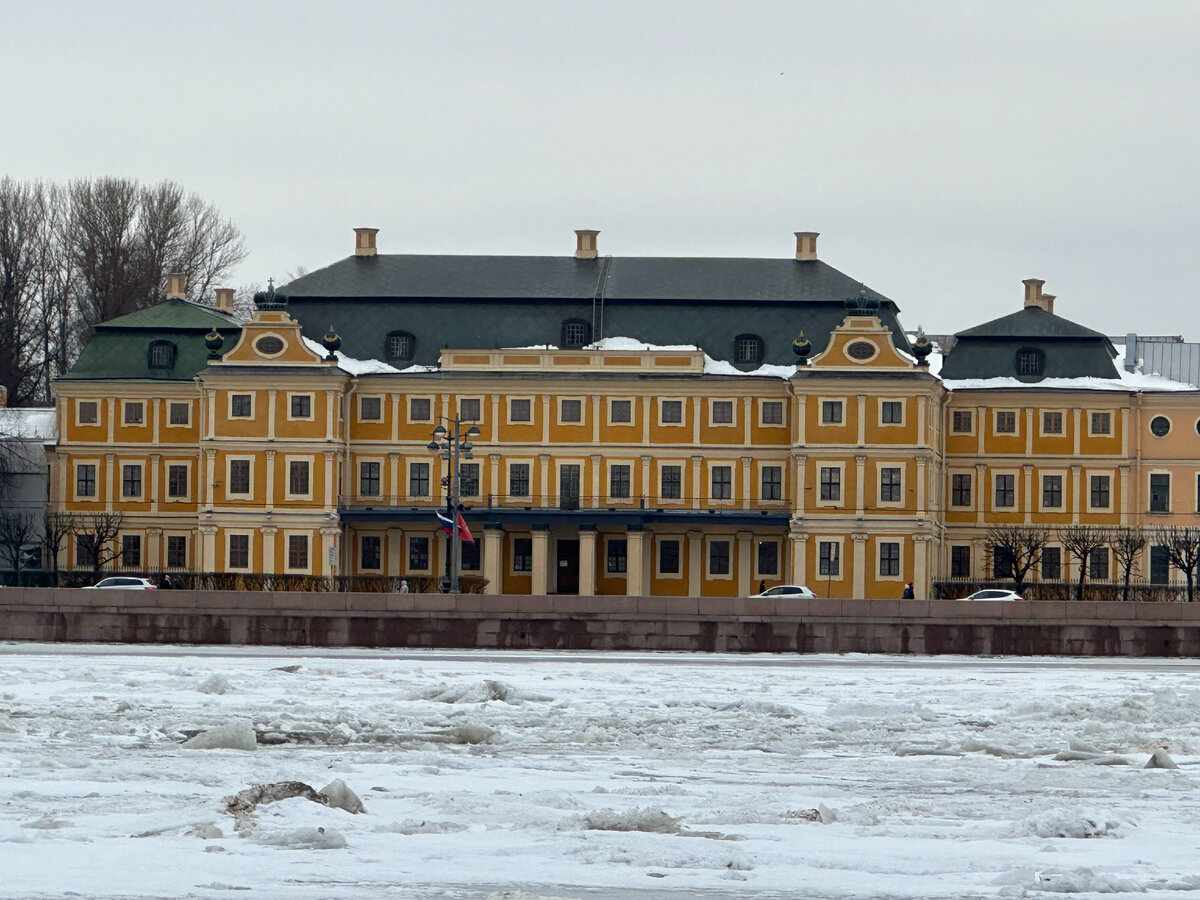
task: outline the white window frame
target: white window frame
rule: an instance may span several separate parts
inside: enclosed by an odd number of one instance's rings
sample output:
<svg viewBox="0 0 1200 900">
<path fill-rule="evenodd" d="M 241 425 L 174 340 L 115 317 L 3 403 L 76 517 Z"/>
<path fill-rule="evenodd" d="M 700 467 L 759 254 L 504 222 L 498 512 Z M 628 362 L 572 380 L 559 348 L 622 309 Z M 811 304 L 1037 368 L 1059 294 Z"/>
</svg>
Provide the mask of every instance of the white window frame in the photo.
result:
<svg viewBox="0 0 1200 900">
<path fill-rule="evenodd" d="M 286 417 L 288 421 L 315 421 L 317 411 L 316 408 L 316 397 L 314 392 L 306 391 L 290 391 L 286 393 L 286 409 L 287 413 Z M 292 403 L 294 398 L 307 397 L 309 402 L 309 415 L 305 416 L 295 416 L 292 412 Z"/>
<path fill-rule="evenodd" d="M 733 505 L 740 502 L 737 480 L 737 467 L 734 460 L 717 460 L 706 461 L 705 468 L 706 479 L 705 483 L 706 487 L 705 495 L 708 503 L 718 505 Z M 713 498 L 713 476 L 715 468 L 728 468 L 730 473 L 730 498 Z"/>
<path fill-rule="evenodd" d="M 250 421 L 255 418 L 256 398 L 256 391 L 236 390 L 238 391 L 230 391 L 227 396 L 227 418 L 231 421 Z M 235 416 L 233 412 L 233 401 L 236 396 L 248 396 L 250 399 L 250 410 L 249 415 L 243 416 Z"/>
<path fill-rule="evenodd" d="M 972 468 L 957 468 L 947 470 L 946 499 L 947 508 L 954 510 L 971 510 L 977 508 L 978 500 L 977 483 L 975 478 L 976 470 Z M 953 481 L 955 475 L 966 475 L 971 481 L 971 502 L 967 505 L 954 504 Z"/>
<path fill-rule="evenodd" d="M 904 398 L 888 397 L 880 397 L 878 400 L 878 423 L 880 427 L 887 428 L 899 428 L 904 427 L 907 423 L 907 405 Z M 897 403 L 900 408 L 900 422 L 884 422 L 884 406 L 889 403 Z"/>
<path fill-rule="evenodd" d="M 118 499 L 123 502 L 128 501 L 143 501 L 147 498 L 149 485 L 147 483 L 147 462 L 143 459 L 116 458 L 115 467 L 115 473 L 117 483 L 114 487 Z M 124 470 L 126 466 L 136 466 L 141 470 L 139 481 L 142 491 L 137 495 L 126 495 L 124 491 Z"/>
<path fill-rule="evenodd" d="M 410 424 L 431 423 L 435 420 L 435 408 L 434 397 L 431 395 L 411 395 L 406 397 L 405 410 L 406 422 Z M 415 418 L 413 415 L 413 401 L 422 400 L 427 402 L 429 410 L 428 416 L 423 418 Z"/>
<path fill-rule="evenodd" d="M 1020 410 L 1016 408 L 998 408 L 992 410 L 992 435 L 998 437 L 1020 437 L 1021 433 L 1021 421 Z M 1011 414 L 1013 417 L 1013 428 L 1012 432 L 999 430 L 999 417 L 1003 414 Z"/>
<path fill-rule="evenodd" d="M 739 427 L 738 419 L 737 402 L 736 398 L 728 397 L 707 397 L 708 426 L 715 428 L 728 428 L 735 429 Z M 728 403 L 730 406 L 730 411 L 731 421 L 726 423 L 719 423 L 715 421 L 715 409 L 717 403 Z"/>
<path fill-rule="evenodd" d="M 85 428 L 97 428 L 102 427 L 101 402 L 97 399 L 81 399 L 77 398 L 74 403 L 75 409 L 75 426 Z M 85 422 L 81 421 L 80 416 L 81 406 L 86 403 L 91 404 L 95 407 L 96 418 L 95 422 Z"/>
<path fill-rule="evenodd" d="M 1066 410 L 1060 409 L 1041 409 L 1039 412 L 1039 436 L 1052 438 L 1059 437 L 1066 437 L 1067 433 L 1068 414 Z M 1046 431 L 1046 414 L 1058 414 L 1061 418 L 1062 429 L 1058 432 Z"/>
<path fill-rule="evenodd" d="M 836 535 L 815 535 L 814 546 L 813 573 L 813 581 L 818 581 L 840 582 L 844 580 L 848 566 L 844 550 L 844 538 Z M 820 570 L 820 549 L 822 544 L 832 544 L 837 546 L 838 571 L 836 575 L 822 574 Z"/>
<path fill-rule="evenodd" d="M 1018 513 L 1022 511 L 1023 490 L 1022 473 L 1020 469 L 1014 468 L 996 468 L 989 471 L 990 477 L 988 486 L 989 494 L 985 507 L 987 511 L 1010 513 Z M 996 506 L 996 479 L 1002 475 L 1014 475 L 1013 486 L 1013 492 L 1014 504 L 1009 507 Z"/>
<path fill-rule="evenodd" d="M 505 495 L 511 503 L 515 498 L 532 500 L 538 493 L 535 478 L 537 470 L 535 458 L 516 457 L 505 459 L 505 477 L 504 488 Z M 524 495 L 515 495 L 511 494 L 512 474 L 512 466 L 522 464 L 528 466 L 529 472 L 528 484 L 529 492 Z"/>
<path fill-rule="evenodd" d="M 737 541 L 735 535 L 716 534 L 704 535 L 703 548 L 702 575 L 702 581 L 733 581 L 737 567 Z M 715 574 L 711 572 L 711 550 L 713 543 L 722 542 L 728 544 L 729 550 L 729 571 L 724 574 Z"/>
<path fill-rule="evenodd" d="M 1084 469 L 1082 473 L 1082 482 L 1081 489 L 1085 494 L 1084 504 L 1087 512 L 1106 513 L 1116 513 L 1117 489 L 1117 469 Z M 1105 507 L 1092 507 L 1091 476 L 1107 476 L 1109 480 L 1109 505 Z M 1149 482 L 1147 478 L 1147 497 L 1148 499 Z"/>
<path fill-rule="evenodd" d="M 788 427 L 788 404 L 785 399 L 765 398 L 759 401 L 757 405 L 758 419 L 758 427 L 763 428 L 775 428 L 782 429 Z M 777 423 L 769 423 L 764 420 L 765 407 L 767 403 L 778 403 L 781 408 L 781 421 Z"/>
<path fill-rule="evenodd" d="M 637 424 L 637 398 L 632 396 L 616 396 L 607 398 L 606 408 L 607 418 L 607 425 L 615 427 L 635 427 Z M 616 402 L 629 402 L 630 417 L 628 422 L 618 422 L 613 420 L 613 407 Z"/>
<path fill-rule="evenodd" d="M 386 395 L 380 394 L 364 394 L 358 396 L 357 413 L 357 419 L 358 423 L 371 425 L 384 423 L 386 416 Z M 377 400 L 379 404 L 379 418 L 375 419 L 364 418 L 363 413 L 363 408 L 365 400 Z"/>
<path fill-rule="evenodd" d="M 100 459 L 86 458 L 72 459 L 72 494 L 75 502 L 90 503 L 100 502 L 102 498 L 103 476 L 103 470 Z M 78 494 L 79 475 L 78 468 L 82 465 L 89 465 L 93 466 L 95 473 L 94 481 L 96 490 L 92 496 Z"/>
<path fill-rule="evenodd" d="M 904 460 L 883 460 L 876 463 L 876 503 L 881 508 L 889 508 L 894 509 L 903 508 L 906 502 L 907 478 L 907 467 Z M 898 469 L 900 473 L 899 491 L 901 499 L 894 501 L 886 501 L 882 499 L 882 473 L 883 469 Z"/>
<path fill-rule="evenodd" d="M 848 409 L 847 398 L 843 396 L 831 396 L 829 397 L 817 397 L 817 425 L 821 427 L 844 427 L 848 424 L 847 419 L 847 413 Z M 832 403 L 837 404 L 841 407 L 840 421 L 834 422 L 826 422 L 824 415 L 826 403 Z"/>
<path fill-rule="evenodd" d="M 226 498 L 250 498 L 254 496 L 255 478 L 255 456 L 247 454 L 232 454 L 225 457 L 225 469 L 224 494 Z M 230 488 L 231 482 L 231 462 L 236 461 L 249 461 L 249 490 L 245 493 L 233 493 Z"/>
<path fill-rule="evenodd" d="M 691 397 L 658 397 L 657 424 L 659 427 L 672 428 L 683 428 L 688 426 L 688 409 L 691 404 Z M 666 402 L 680 402 L 680 422 L 666 422 L 663 418 L 663 407 Z"/>
<path fill-rule="evenodd" d="M 610 502 L 614 499 L 627 502 L 637 500 L 639 496 L 637 488 L 638 468 L 637 460 L 631 459 L 614 458 L 605 460 L 603 476 L 603 494 Z M 616 498 L 611 494 L 612 480 L 612 468 L 617 465 L 623 465 L 629 467 L 629 496 L 624 498 Z"/>
<path fill-rule="evenodd" d="M 166 428 L 190 428 L 192 423 L 192 402 L 188 400 L 168 399 L 165 401 L 166 405 L 164 412 L 164 424 Z M 187 417 L 185 422 L 181 423 L 175 423 L 171 422 L 171 407 L 176 404 L 184 406 L 187 411 Z"/>
<path fill-rule="evenodd" d="M 356 536 L 355 548 L 357 552 L 354 562 L 356 571 L 366 573 L 382 573 L 387 567 L 387 537 L 385 532 L 377 531 L 358 532 Z M 379 565 L 373 568 L 366 568 L 362 566 L 362 557 L 363 539 L 369 537 L 378 538 L 380 542 Z"/>
<path fill-rule="evenodd" d="M 905 549 L 906 541 L 897 536 L 891 535 L 875 537 L 873 542 L 875 546 L 875 560 L 874 577 L 877 582 L 890 582 L 895 583 L 906 582 L 905 573 Z M 898 575 L 881 575 L 882 551 L 884 544 L 894 544 L 899 546 L 898 564 Z"/>
<path fill-rule="evenodd" d="M 815 482 L 815 506 L 830 508 L 844 508 L 846 503 L 847 488 L 846 479 L 846 461 L 818 460 L 814 464 Z M 821 499 L 821 479 L 822 469 L 833 468 L 839 470 L 840 497 L 836 500 Z"/>
<path fill-rule="evenodd" d="M 355 458 L 356 465 L 355 470 L 354 495 L 361 498 L 366 497 L 375 497 L 381 500 L 389 496 L 387 489 L 387 457 L 363 455 Z M 375 495 L 365 495 L 361 493 L 362 477 L 362 467 L 363 463 L 377 463 L 379 467 L 379 493 Z M 310 489 L 312 478 L 310 471 Z"/>
<path fill-rule="evenodd" d="M 521 395 L 517 396 L 511 396 L 506 398 L 506 423 L 510 425 L 521 426 L 532 426 L 536 424 L 536 397 L 531 395 Z M 527 401 L 529 405 L 529 419 L 524 421 L 514 419 L 512 410 L 515 401 Z"/>
<path fill-rule="evenodd" d="M 286 501 L 313 501 L 315 484 L 316 477 L 315 456 L 310 454 L 285 454 L 283 460 L 283 473 L 285 492 L 284 496 Z M 308 493 L 299 494 L 293 493 L 291 489 L 291 480 L 290 475 L 292 462 L 308 462 L 309 475 L 308 480 Z"/>
<path fill-rule="evenodd" d="M 655 495 L 659 504 L 666 505 L 681 505 L 692 501 L 688 498 L 689 488 L 689 475 L 688 460 L 677 458 L 667 458 L 655 460 L 655 482 L 656 488 Z M 663 483 L 663 469 L 667 466 L 678 466 L 680 470 L 680 498 L 667 498 L 662 495 Z"/>
<path fill-rule="evenodd" d="M 485 420 L 485 407 L 483 395 L 462 395 L 455 397 L 455 407 L 458 417 L 462 422 L 477 425 L 482 424 Z M 479 412 L 477 418 L 471 419 L 465 418 L 462 411 L 463 401 L 474 401 L 477 403 Z"/>
<path fill-rule="evenodd" d="M 133 428 L 144 428 L 149 426 L 149 413 L 147 401 L 140 399 L 135 400 L 121 400 L 121 423 L 122 427 Z M 136 406 L 141 408 L 141 422 L 130 422 L 128 419 L 129 410 Z"/>
<path fill-rule="evenodd" d="M 557 415 L 556 420 L 556 424 L 560 426 L 575 427 L 583 427 L 587 425 L 587 398 L 580 396 L 561 396 L 557 398 L 556 411 Z M 580 405 L 580 417 L 578 421 L 565 421 L 563 418 L 563 404 L 568 401 L 577 401 Z"/>
<path fill-rule="evenodd" d="M 769 537 L 760 539 L 757 536 L 751 539 L 751 565 L 753 572 L 753 580 L 764 580 L 768 578 L 778 580 L 783 577 L 784 563 L 782 542 L 779 538 Z M 775 544 L 777 551 L 777 573 L 764 573 L 759 570 L 759 561 L 758 546 L 765 543 Z"/>
<path fill-rule="evenodd" d="M 406 458 L 404 472 L 404 497 L 409 498 L 428 498 L 439 497 L 440 491 L 435 493 L 434 488 L 435 480 L 435 470 L 432 459 Z M 414 466 L 420 464 L 427 464 L 429 473 L 428 482 L 428 493 L 421 495 L 411 493 L 412 483 L 412 470 Z"/>
<path fill-rule="evenodd" d="M 1110 438 L 1115 437 L 1114 416 L 1114 410 L 1097 409 L 1095 410 L 1086 410 L 1085 413 L 1087 417 L 1087 433 L 1089 437 Z M 1093 430 L 1093 415 L 1102 414 L 1108 416 L 1108 431 L 1104 432 L 1097 432 Z"/>
<path fill-rule="evenodd" d="M 255 537 L 253 529 L 231 529 L 225 531 L 225 560 L 226 570 L 230 572 L 250 572 L 254 569 Z M 247 537 L 247 563 L 245 567 L 234 567 L 231 562 L 231 539 L 234 535 Z M 310 566 L 311 564 L 311 541 L 310 543 Z M 287 541 L 285 539 L 285 555 Z"/>
<path fill-rule="evenodd" d="M 785 503 L 789 500 L 788 491 L 788 463 L 783 460 L 761 460 L 756 462 L 755 467 L 756 481 L 755 486 L 757 490 L 759 501 L 765 503 Z M 780 498 L 776 499 L 763 497 L 763 476 L 766 468 L 775 468 L 780 470 Z"/>
<path fill-rule="evenodd" d="M 656 578 L 682 580 L 687 576 L 687 568 L 685 554 L 687 535 L 675 534 L 667 534 L 659 535 L 655 534 L 654 539 L 654 565 Z M 670 573 L 663 572 L 661 568 L 661 551 L 660 546 L 663 541 L 676 541 L 679 545 L 679 571 Z"/>
<path fill-rule="evenodd" d="M 285 530 L 282 549 L 284 571 L 289 574 L 311 574 L 314 562 L 314 541 L 311 531 L 305 530 Z M 307 542 L 307 566 L 292 568 L 290 560 L 290 548 L 292 536 L 305 538 Z"/>
<path fill-rule="evenodd" d="M 955 435 L 972 436 L 976 434 L 977 422 L 979 418 L 978 409 L 972 408 L 952 408 L 948 410 L 949 417 L 948 426 L 948 434 Z M 967 430 L 958 430 L 954 428 L 954 413 L 969 413 L 971 421 L 971 427 Z"/>
<path fill-rule="evenodd" d="M 161 499 L 166 503 L 192 503 L 194 482 L 193 471 L 193 459 L 180 459 L 166 459 L 161 462 L 162 468 L 163 487 Z M 170 469 L 174 466 L 185 466 L 187 473 L 187 491 L 183 497 L 170 496 Z"/>
<path fill-rule="evenodd" d="M 1037 492 L 1037 502 L 1036 507 L 1039 512 L 1058 513 L 1066 513 L 1071 510 L 1070 493 L 1071 483 L 1069 479 L 1069 471 L 1060 469 L 1038 470 L 1036 486 Z M 1061 478 L 1062 490 L 1062 505 L 1058 507 L 1049 507 L 1044 505 L 1044 486 L 1043 481 L 1046 476 L 1057 476 Z M 1110 500 L 1111 498 L 1111 486 L 1110 488 Z"/>
</svg>

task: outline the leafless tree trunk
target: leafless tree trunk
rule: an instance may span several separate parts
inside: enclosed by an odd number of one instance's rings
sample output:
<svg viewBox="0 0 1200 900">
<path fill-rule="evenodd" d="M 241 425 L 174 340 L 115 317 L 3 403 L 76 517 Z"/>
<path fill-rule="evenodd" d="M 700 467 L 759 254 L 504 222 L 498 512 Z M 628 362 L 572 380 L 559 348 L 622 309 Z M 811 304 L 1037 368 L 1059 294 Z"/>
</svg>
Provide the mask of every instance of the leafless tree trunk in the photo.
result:
<svg viewBox="0 0 1200 900">
<path fill-rule="evenodd" d="M 985 540 L 996 561 L 1003 563 L 1007 561 L 1016 592 L 1022 593 L 1027 575 L 1040 561 L 1042 553 L 1050 538 L 1050 530 L 1039 526 L 1009 525 L 993 525 L 986 533 Z"/>
<path fill-rule="evenodd" d="M 1108 545 L 1108 537 L 1104 528 L 1087 525 L 1072 525 L 1063 527 L 1058 530 L 1059 540 L 1070 555 L 1079 561 L 1079 575 L 1076 591 L 1076 601 L 1082 601 L 1084 585 L 1087 575 L 1087 567 L 1093 552 Z"/>
<path fill-rule="evenodd" d="M 7 511 L 1 511 L 0 516 L 0 550 L 8 561 L 10 567 L 14 572 L 18 584 L 22 563 L 22 550 L 25 545 L 36 542 L 38 534 L 36 520 L 32 514 Z"/>
<path fill-rule="evenodd" d="M 123 513 L 92 513 L 79 517 L 74 532 L 80 552 L 92 567 L 93 574 L 98 575 L 103 567 L 121 558 L 121 548 L 115 543 L 123 525 Z"/>
<path fill-rule="evenodd" d="M 43 546 L 50 556 L 55 586 L 59 585 L 59 563 L 60 555 L 66 544 L 67 539 L 80 527 L 77 519 L 72 513 L 56 512 L 47 512 L 44 516 L 43 522 L 42 539 Z"/>
<path fill-rule="evenodd" d="M 1140 529 L 1123 527 L 1111 531 L 1109 543 L 1113 551 L 1115 560 L 1123 580 L 1122 600 L 1128 602 L 1131 578 L 1138 572 L 1141 556 L 1147 544 L 1146 533 Z"/>
<path fill-rule="evenodd" d="M 38 327 L 40 300 L 38 290 L 42 260 L 40 249 L 46 238 L 47 218 L 47 189 L 39 182 L 19 183 L 6 176 L 0 182 L 0 384 L 7 388 L 9 405 L 22 406 L 38 393 L 44 361 Z"/>
<path fill-rule="evenodd" d="M 1165 547 L 1170 564 L 1184 573 L 1187 587 L 1187 602 L 1193 602 L 1196 573 L 1200 560 L 1200 528 L 1183 526 L 1173 526 L 1156 529 L 1154 536 L 1154 543 Z"/>
</svg>

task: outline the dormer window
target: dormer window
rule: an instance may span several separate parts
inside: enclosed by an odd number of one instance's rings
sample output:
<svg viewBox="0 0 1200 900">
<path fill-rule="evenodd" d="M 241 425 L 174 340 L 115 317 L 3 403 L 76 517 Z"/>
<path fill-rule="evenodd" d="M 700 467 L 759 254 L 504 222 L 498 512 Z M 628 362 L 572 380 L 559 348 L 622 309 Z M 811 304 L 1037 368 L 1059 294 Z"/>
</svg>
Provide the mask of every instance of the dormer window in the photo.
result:
<svg viewBox="0 0 1200 900">
<path fill-rule="evenodd" d="M 175 359 L 175 345 L 168 341 L 155 341 L 150 344 L 148 354 L 148 364 L 150 369 L 169 369 L 173 367 Z"/>
<path fill-rule="evenodd" d="M 396 331 L 388 334 L 386 341 L 386 355 L 389 360 L 402 361 L 408 361 L 414 357 L 415 349 L 415 338 L 410 332 Z"/>
<path fill-rule="evenodd" d="M 1022 377 L 1041 376 L 1044 371 L 1044 354 L 1041 350 L 1033 348 L 1026 348 L 1019 351 L 1017 355 L 1017 374 Z"/>
<path fill-rule="evenodd" d="M 743 334 L 737 336 L 735 340 L 734 353 L 735 362 L 739 364 L 756 363 L 761 362 L 763 353 L 763 342 L 759 336 L 751 334 Z"/>
<path fill-rule="evenodd" d="M 590 327 L 588 323 L 579 319 L 571 319 L 563 322 L 562 329 L 562 346 L 568 348 L 578 348 L 590 343 Z"/>
</svg>

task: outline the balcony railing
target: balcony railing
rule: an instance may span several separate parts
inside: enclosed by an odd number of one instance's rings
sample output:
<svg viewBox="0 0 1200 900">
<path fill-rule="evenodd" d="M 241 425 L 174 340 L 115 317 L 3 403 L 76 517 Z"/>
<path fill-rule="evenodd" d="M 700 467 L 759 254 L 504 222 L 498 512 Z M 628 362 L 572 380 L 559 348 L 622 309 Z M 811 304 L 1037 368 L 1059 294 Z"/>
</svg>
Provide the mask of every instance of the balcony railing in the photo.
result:
<svg viewBox="0 0 1200 900">
<path fill-rule="evenodd" d="M 697 496 L 681 496 L 559 493 L 518 495 L 513 494 L 463 495 L 462 502 L 465 507 L 478 510 L 496 509 L 503 510 L 659 510 L 663 511 L 700 509 L 785 512 L 789 509 L 787 499 L 772 500 Z M 344 494 L 338 499 L 341 508 L 398 508 L 437 509 L 445 506 L 446 498 L 428 495 Z"/>
</svg>

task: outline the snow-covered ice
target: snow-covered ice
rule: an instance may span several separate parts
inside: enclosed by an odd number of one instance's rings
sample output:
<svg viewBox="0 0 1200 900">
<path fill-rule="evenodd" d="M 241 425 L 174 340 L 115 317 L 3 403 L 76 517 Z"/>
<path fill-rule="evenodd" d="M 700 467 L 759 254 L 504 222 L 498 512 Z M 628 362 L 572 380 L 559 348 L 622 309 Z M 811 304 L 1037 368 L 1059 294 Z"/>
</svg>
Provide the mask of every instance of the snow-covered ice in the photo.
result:
<svg viewBox="0 0 1200 900">
<path fill-rule="evenodd" d="M 255 898 L 494 897 L 787 897 L 791 898 L 1200 897 L 1200 806 L 1195 800 L 1200 752 L 1200 683 L 1192 661 L 919 658 L 842 656 L 335 651 L 4 644 L 0 648 L 0 898 L 210 898 L 242 891 Z M 257 734 L 257 750 L 184 748 L 185 740 L 217 730 L 247 728 Z M 228 804 L 249 787 L 291 787 L 264 793 L 235 819 Z M 1158 750 L 1179 768 L 1143 767 Z"/>
</svg>

